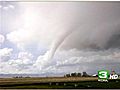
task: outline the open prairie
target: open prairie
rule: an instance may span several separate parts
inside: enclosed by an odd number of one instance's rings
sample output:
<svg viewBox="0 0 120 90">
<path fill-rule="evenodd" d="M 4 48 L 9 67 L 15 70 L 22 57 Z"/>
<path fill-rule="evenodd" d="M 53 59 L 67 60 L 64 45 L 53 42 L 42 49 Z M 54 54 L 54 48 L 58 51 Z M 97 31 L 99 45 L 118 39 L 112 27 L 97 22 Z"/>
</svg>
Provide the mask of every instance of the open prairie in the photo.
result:
<svg viewBox="0 0 120 90">
<path fill-rule="evenodd" d="M 35 78 L 0 78 L 0 89 L 4 89 L 8 88 L 13 89 L 19 89 L 17 88 L 24 89 L 35 89 L 39 88 L 38 89 L 42 88 L 46 89 L 55 88 L 107 88 L 105 89 L 110 88 L 118 88 L 116 89 L 120 88 L 120 79 L 116 80 L 109 80 L 109 82 L 99 82 L 97 81 L 97 77 L 68 77 L 70 78 L 66 77 L 43 77 L 37 78 L 37 77 Z"/>
</svg>

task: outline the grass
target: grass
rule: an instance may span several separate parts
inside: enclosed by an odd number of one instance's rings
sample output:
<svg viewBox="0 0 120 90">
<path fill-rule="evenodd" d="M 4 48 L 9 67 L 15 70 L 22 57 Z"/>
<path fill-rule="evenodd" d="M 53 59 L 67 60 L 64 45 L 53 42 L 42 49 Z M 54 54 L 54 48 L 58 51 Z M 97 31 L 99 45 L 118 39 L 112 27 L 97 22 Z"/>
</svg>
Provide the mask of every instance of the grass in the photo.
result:
<svg viewBox="0 0 120 90">
<path fill-rule="evenodd" d="M 99 82 L 98 83 L 97 78 L 93 77 L 71 77 L 67 78 L 63 77 L 48 77 L 44 78 L 0 78 L 0 89 L 8 89 L 6 88 L 13 89 L 54 89 L 52 88 L 57 89 L 68 88 L 66 89 L 73 88 L 93 88 L 100 89 L 98 88 L 103 89 L 101 88 L 108 89 L 114 89 L 112 88 L 120 89 L 120 79 L 116 80 L 111 80 L 107 83 L 108 82 Z"/>
</svg>

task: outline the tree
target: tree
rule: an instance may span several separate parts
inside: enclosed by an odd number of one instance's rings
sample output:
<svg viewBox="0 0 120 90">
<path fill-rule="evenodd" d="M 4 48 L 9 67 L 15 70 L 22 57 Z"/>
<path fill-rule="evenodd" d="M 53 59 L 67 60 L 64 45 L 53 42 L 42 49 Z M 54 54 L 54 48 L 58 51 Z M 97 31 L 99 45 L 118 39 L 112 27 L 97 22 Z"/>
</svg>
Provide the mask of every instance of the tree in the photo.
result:
<svg viewBox="0 0 120 90">
<path fill-rule="evenodd" d="M 80 77 L 81 77 L 81 73 L 77 73 L 77 76 Z"/>
<path fill-rule="evenodd" d="M 66 74 L 65 77 L 70 77 L 70 74 Z"/>
<path fill-rule="evenodd" d="M 88 77 L 89 75 L 85 72 L 84 71 L 82 77 Z"/>
<path fill-rule="evenodd" d="M 77 76 L 77 74 L 75 73 L 71 73 L 72 78 L 73 77 Z"/>
</svg>

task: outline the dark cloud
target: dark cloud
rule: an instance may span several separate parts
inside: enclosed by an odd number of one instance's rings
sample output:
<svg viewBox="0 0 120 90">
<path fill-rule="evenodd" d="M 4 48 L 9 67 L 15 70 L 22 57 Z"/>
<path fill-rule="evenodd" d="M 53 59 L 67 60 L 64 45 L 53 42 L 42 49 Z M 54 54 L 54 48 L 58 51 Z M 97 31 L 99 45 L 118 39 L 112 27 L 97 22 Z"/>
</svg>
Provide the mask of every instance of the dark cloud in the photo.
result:
<svg viewBox="0 0 120 90">
<path fill-rule="evenodd" d="M 120 18 L 119 20 L 120 14 L 120 3 L 108 2 L 102 3 L 104 2 L 98 2 L 90 3 L 87 2 L 83 3 L 77 3 L 77 6 L 73 6 L 73 7 L 75 10 L 74 14 L 71 14 L 74 12 L 67 11 L 70 13 L 71 17 L 72 18 L 76 17 L 75 18 L 74 20 L 73 18 L 71 22 L 67 22 L 68 27 L 70 27 L 74 30 L 71 30 L 73 31 L 68 37 L 64 37 L 66 38 L 61 46 L 62 48 L 66 49 L 73 48 L 82 49 L 86 48 L 101 49 L 117 48 L 120 46 L 119 43 L 120 36 L 119 38 L 120 30 Z M 68 29 L 64 31 L 72 31 L 70 30 L 72 29 Z M 70 17 L 66 17 L 67 20 Z M 74 28 L 72 28 L 73 25 Z M 76 7 L 78 8 L 75 8 Z"/>
<path fill-rule="evenodd" d="M 112 36 L 111 37 L 106 46 L 106 48 L 120 48 L 120 32 L 118 32 L 118 33 Z"/>
</svg>

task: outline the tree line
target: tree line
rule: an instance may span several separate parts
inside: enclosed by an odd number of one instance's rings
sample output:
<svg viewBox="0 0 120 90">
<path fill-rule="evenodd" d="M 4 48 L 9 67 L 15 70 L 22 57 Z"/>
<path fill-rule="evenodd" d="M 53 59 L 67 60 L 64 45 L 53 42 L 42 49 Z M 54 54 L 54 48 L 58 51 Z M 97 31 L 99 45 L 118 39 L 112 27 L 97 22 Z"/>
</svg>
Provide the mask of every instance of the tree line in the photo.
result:
<svg viewBox="0 0 120 90">
<path fill-rule="evenodd" d="M 81 73 L 77 73 L 75 72 L 73 73 L 65 74 L 64 77 L 90 77 L 90 75 L 89 75 L 85 72 Z"/>
</svg>

